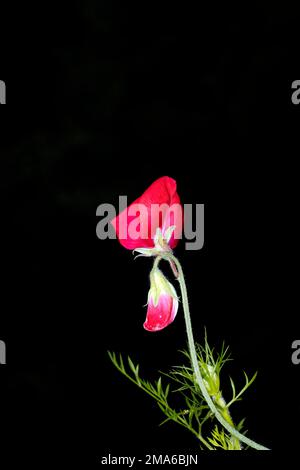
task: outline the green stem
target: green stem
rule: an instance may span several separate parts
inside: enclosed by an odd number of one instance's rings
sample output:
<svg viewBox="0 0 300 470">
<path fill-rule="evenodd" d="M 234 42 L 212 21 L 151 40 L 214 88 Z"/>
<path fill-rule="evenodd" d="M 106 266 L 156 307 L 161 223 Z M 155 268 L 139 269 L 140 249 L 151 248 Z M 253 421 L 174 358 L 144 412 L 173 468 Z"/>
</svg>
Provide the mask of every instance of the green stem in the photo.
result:
<svg viewBox="0 0 300 470">
<path fill-rule="evenodd" d="M 221 414 L 228 423 L 233 427 L 234 427 L 234 423 L 231 417 L 228 407 L 227 407 L 224 399 L 221 394 L 221 392 L 219 392 L 218 396 L 215 396 L 215 401 L 217 404 L 219 408 Z M 234 436 L 233 435 L 232 441 L 235 447 L 234 449 L 237 450 L 241 450 L 241 445 L 239 439 L 238 439 Z"/>
<path fill-rule="evenodd" d="M 210 450 L 214 450 L 214 449 L 205 439 L 201 434 L 197 435 L 197 433 L 195 433 L 200 441 L 201 442 Z"/>
<path fill-rule="evenodd" d="M 180 263 L 176 257 L 173 254 L 169 253 L 163 256 L 164 259 L 172 261 L 176 266 L 179 275 L 177 279 L 178 279 L 180 286 L 182 298 L 182 302 L 184 314 L 191 360 L 197 382 L 204 397 L 211 411 L 216 418 L 229 433 L 247 445 L 257 450 L 269 450 L 268 448 L 261 445 L 243 435 L 231 425 L 226 420 L 217 409 L 206 388 L 201 374 L 198 362 L 194 339 L 193 336 L 189 305 L 186 285 L 182 268 Z M 159 261 L 157 261 L 158 266 Z"/>
</svg>

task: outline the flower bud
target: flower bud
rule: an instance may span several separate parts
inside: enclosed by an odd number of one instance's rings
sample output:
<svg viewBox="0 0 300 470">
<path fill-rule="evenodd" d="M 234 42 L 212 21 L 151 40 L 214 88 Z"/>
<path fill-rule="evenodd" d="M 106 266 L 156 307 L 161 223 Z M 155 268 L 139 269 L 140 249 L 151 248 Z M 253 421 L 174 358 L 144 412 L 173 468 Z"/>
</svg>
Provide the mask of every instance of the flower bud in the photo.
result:
<svg viewBox="0 0 300 470">
<path fill-rule="evenodd" d="M 173 286 L 158 268 L 156 268 L 151 271 L 150 278 L 150 289 L 148 295 L 148 307 L 146 320 L 143 327 L 148 331 L 152 332 L 161 330 L 174 321 L 178 310 L 178 296 Z"/>
</svg>

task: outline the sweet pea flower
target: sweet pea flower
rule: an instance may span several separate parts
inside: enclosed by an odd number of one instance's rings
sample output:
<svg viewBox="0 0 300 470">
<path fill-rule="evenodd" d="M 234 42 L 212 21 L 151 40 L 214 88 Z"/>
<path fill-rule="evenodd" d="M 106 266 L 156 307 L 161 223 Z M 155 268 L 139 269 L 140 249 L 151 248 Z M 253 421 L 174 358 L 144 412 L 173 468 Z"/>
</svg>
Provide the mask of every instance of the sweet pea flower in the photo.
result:
<svg viewBox="0 0 300 470">
<path fill-rule="evenodd" d="M 174 321 L 178 309 L 178 299 L 175 289 L 158 268 L 159 261 L 163 258 L 168 259 L 174 274 L 176 278 L 178 274 L 175 264 L 170 258 L 172 251 L 177 245 L 182 233 L 183 219 L 183 211 L 177 191 L 176 181 L 168 176 L 164 176 L 155 181 L 140 197 L 111 221 L 120 242 L 125 248 L 141 254 L 138 256 L 155 256 L 157 260 L 150 274 L 150 288 L 148 296 L 148 307 L 146 320 L 144 324 L 145 329 L 152 332 L 161 330 Z"/>
<path fill-rule="evenodd" d="M 164 176 L 156 180 L 143 194 L 111 221 L 120 242 L 126 249 L 133 250 L 145 256 L 154 256 L 163 251 L 169 251 L 176 247 L 180 238 L 182 233 L 183 217 L 183 211 L 177 189 L 176 181 L 168 176 Z"/>
<path fill-rule="evenodd" d="M 146 320 L 143 327 L 148 331 L 153 332 L 161 330 L 173 322 L 176 316 L 178 309 L 178 299 L 176 291 L 172 285 L 158 268 L 154 268 L 151 272 L 150 277 L 150 288 L 148 296 L 148 307 Z"/>
</svg>

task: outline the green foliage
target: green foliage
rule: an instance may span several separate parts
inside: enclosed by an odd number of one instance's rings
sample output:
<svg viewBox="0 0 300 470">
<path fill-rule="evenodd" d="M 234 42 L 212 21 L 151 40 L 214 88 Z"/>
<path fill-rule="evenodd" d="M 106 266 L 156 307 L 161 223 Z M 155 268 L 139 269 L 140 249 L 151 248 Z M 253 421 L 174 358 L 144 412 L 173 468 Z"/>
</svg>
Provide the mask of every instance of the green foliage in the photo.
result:
<svg viewBox="0 0 300 470">
<path fill-rule="evenodd" d="M 162 375 L 153 383 L 141 378 L 139 374 L 139 365 L 135 365 L 129 356 L 125 365 L 121 354 L 117 356 L 114 352 L 108 352 L 110 359 L 118 370 L 126 377 L 153 398 L 166 417 L 161 424 L 171 421 L 176 422 L 194 434 L 200 442 L 201 449 L 218 450 L 241 450 L 242 446 L 238 439 L 223 429 L 219 429 L 214 416 L 207 404 L 196 381 L 193 370 L 190 366 L 190 356 L 188 351 L 182 351 L 184 357 L 188 360 L 188 364 L 173 367 L 168 373 L 161 373 L 168 382 L 163 383 Z M 244 419 L 235 427 L 229 409 L 236 402 L 242 399 L 242 396 L 254 381 L 257 376 L 256 372 L 250 380 L 245 373 L 245 385 L 238 393 L 233 380 L 229 377 L 232 390 L 232 398 L 227 404 L 224 399 L 220 387 L 220 372 L 225 363 L 230 360 L 228 349 L 223 345 L 219 354 L 209 347 L 206 335 L 204 347 L 197 344 L 197 354 L 199 365 L 207 391 L 215 403 L 217 408 L 229 424 L 239 431 L 243 428 Z"/>
</svg>

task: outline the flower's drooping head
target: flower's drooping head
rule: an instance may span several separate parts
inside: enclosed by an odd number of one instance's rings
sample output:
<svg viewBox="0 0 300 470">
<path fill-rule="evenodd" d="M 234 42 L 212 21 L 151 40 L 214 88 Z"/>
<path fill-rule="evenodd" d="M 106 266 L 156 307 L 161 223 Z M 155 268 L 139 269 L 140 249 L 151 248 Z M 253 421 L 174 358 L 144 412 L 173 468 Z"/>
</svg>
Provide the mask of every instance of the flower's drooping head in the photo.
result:
<svg viewBox="0 0 300 470">
<path fill-rule="evenodd" d="M 125 248 L 139 253 L 144 256 L 156 256 L 159 262 L 162 258 L 168 259 L 176 278 L 178 274 L 174 263 L 171 258 L 173 248 L 175 248 L 182 234 L 183 222 L 183 212 L 176 186 L 176 181 L 169 177 L 165 176 L 158 179 L 134 202 L 111 221 L 120 242 Z M 146 320 L 144 324 L 145 329 L 152 332 L 161 330 L 174 321 L 178 308 L 178 299 L 175 289 L 158 268 L 157 262 L 150 273 L 150 288 L 148 296 L 148 307 Z"/>
<path fill-rule="evenodd" d="M 162 330 L 164 328 L 174 321 L 178 310 L 178 298 L 175 289 L 158 268 L 156 268 L 151 271 L 150 278 L 150 288 L 148 296 L 148 307 L 146 320 L 144 324 L 145 329 L 151 332 Z"/>
<path fill-rule="evenodd" d="M 183 212 L 179 197 L 176 188 L 176 180 L 166 176 L 158 179 L 134 202 L 111 221 L 121 244 L 127 249 L 137 251 L 147 256 L 151 256 L 156 254 L 161 251 L 166 251 L 175 248 L 182 234 L 183 216 Z"/>
</svg>

